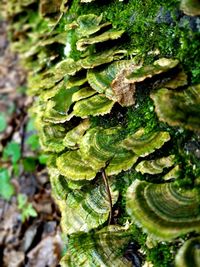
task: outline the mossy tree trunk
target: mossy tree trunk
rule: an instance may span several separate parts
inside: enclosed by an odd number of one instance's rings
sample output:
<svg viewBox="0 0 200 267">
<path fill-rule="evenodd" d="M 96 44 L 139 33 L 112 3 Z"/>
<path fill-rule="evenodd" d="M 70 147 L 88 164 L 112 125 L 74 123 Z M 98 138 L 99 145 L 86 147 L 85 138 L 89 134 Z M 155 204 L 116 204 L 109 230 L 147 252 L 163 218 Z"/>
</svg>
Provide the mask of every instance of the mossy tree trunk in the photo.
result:
<svg viewBox="0 0 200 267">
<path fill-rule="evenodd" d="M 152 262 L 154 266 L 167 267 L 173 264 L 177 250 L 183 245 L 176 259 L 176 265 L 180 266 L 180 252 L 186 257 L 191 257 L 197 267 L 200 262 L 199 253 L 188 255 L 190 241 L 186 240 L 199 235 L 200 228 L 199 213 L 199 185 L 200 165 L 199 161 L 200 99 L 199 43 L 200 31 L 199 17 L 200 9 L 198 1 L 175 0 L 163 1 L 152 0 L 106 1 L 65 1 L 26 0 L 22 1 L 10 1 L 7 5 L 7 13 L 10 20 L 12 47 L 20 53 L 22 64 L 29 70 L 28 93 L 35 97 L 34 104 L 30 111 L 35 120 L 42 148 L 49 156 L 48 165 L 53 194 L 62 213 L 61 223 L 68 249 L 62 261 L 62 266 L 141 266 L 145 261 Z M 142 247 L 142 254 L 137 250 Z"/>
</svg>

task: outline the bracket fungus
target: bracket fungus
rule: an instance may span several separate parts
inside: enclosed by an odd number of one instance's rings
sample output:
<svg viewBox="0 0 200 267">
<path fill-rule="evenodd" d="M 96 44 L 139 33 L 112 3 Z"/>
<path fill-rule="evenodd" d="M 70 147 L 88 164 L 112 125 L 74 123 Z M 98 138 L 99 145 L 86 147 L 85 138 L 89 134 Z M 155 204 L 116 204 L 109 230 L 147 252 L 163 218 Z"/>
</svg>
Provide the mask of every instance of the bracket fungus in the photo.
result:
<svg viewBox="0 0 200 267">
<path fill-rule="evenodd" d="M 190 266 L 193 267 L 197 267 L 199 266 L 200 258 L 200 237 L 195 237 L 197 238 L 194 238 L 187 240 L 184 244 L 179 250 L 176 256 L 175 261 L 175 266 L 178 267 L 186 267 Z"/>
<path fill-rule="evenodd" d="M 63 233 L 67 235 L 81 231 L 87 232 L 93 229 L 98 227 L 108 220 L 110 209 L 110 204 L 107 192 L 105 186 L 103 182 L 98 185 L 91 186 L 86 193 L 80 190 L 73 190 L 73 192 L 69 193 L 66 200 L 62 200 L 58 202 L 59 207 L 62 213 L 61 225 Z M 119 192 L 115 189 L 114 185 L 110 183 L 110 189 L 112 201 L 113 206 L 115 204 L 118 198 Z"/>
<path fill-rule="evenodd" d="M 99 16 L 98 16 L 94 14 L 88 14 L 86 15 L 82 15 L 77 18 L 77 21 L 74 22 L 75 26 L 76 32 L 79 38 L 86 37 L 91 35 L 99 31 L 101 28 L 102 27 L 109 25 L 110 25 L 110 23 L 106 23 L 106 25 L 104 24 L 100 24 L 102 20 L 102 14 Z M 74 28 L 73 26 L 72 28 Z M 71 28 L 71 25 L 70 26 Z"/>
<path fill-rule="evenodd" d="M 199 122 L 200 114 L 200 85 L 195 85 L 189 87 L 182 91 L 169 90 L 165 88 L 160 89 L 157 91 L 152 93 L 151 96 L 155 104 L 155 110 L 160 120 L 166 122 L 170 125 L 177 126 L 181 126 L 187 129 L 199 131 L 200 129 L 200 120 Z"/>
<path fill-rule="evenodd" d="M 95 116 L 102 115 L 109 113 L 110 113 L 111 110 L 114 104 L 114 102 L 105 97 L 103 94 L 99 94 L 97 95 L 91 96 L 90 98 L 84 99 L 77 102 L 75 104 L 73 108 L 73 114 L 78 117 L 85 118 L 89 117 L 91 115 Z"/>
<path fill-rule="evenodd" d="M 67 179 L 63 176 L 61 176 L 58 170 L 54 167 L 50 167 L 49 169 L 50 179 L 52 187 L 52 192 L 54 197 L 57 203 L 58 202 L 59 204 L 59 201 L 64 200 L 66 200 L 67 196 L 70 191 L 68 184 L 68 183 Z"/>
<path fill-rule="evenodd" d="M 59 13 L 61 4 L 62 2 L 62 0 L 40 0 L 39 5 L 39 12 L 41 15 L 43 17 L 50 15 L 50 14 Z"/>
<path fill-rule="evenodd" d="M 117 152 L 118 150 L 118 146 L 120 131 L 121 129 L 117 127 L 115 128 L 103 129 L 99 127 L 94 127 L 96 128 L 91 129 L 85 134 L 80 143 L 80 152 L 84 161 L 88 162 L 89 165 L 94 169 L 99 170 L 104 167 L 105 167 L 107 162 L 111 160 Z"/>
<path fill-rule="evenodd" d="M 92 167 L 86 165 L 81 156 L 79 152 L 80 151 L 74 150 L 76 151 L 69 151 L 63 154 L 57 158 L 57 166 L 60 173 L 61 174 L 69 179 L 74 180 L 90 180 L 96 177 L 96 173 Z"/>
<path fill-rule="evenodd" d="M 181 166 L 177 165 L 174 167 L 167 173 L 162 177 L 163 180 L 168 181 L 172 179 L 176 179 L 179 178 L 180 174 L 180 167 Z"/>
<path fill-rule="evenodd" d="M 116 175 L 120 173 L 122 171 L 126 171 L 130 169 L 136 162 L 138 158 L 137 154 L 136 156 L 132 151 L 129 151 L 125 149 L 119 149 L 116 154 L 111 159 L 106 169 L 106 174 L 109 175 Z"/>
<path fill-rule="evenodd" d="M 84 119 L 79 125 L 75 127 L 67 133 L 63 140 L 63 144 L 67 147 L 71 149 L 77 149 L 79 146 L 80 139 L 82 138 L 87 129 L 89 129 L 90 125 L 90 123 L 88 119 Z"/>
<path fill-rule="evenodd" d="M 38 0 L 23 0 L 19 1 L 16 5 L 16 1 L 14 0 L 10 0 L 12 1 L 9 1 L 7 5 L 7 9 L 8 15 L 17 15 L 19 13 L 23 12 L 23 10 L 27 8 L 29 6 L 37 1 Z"/>
<path fill-rule="evenodd" d="M 67 254 L 63 258 L 61 262 L 62 266 L 66 267 L 69 266 L 73 267 L 78 266 L 85 266 L 83 267 L 92 266 L 98 266 L 96 267 L 105 266 L 112 267 L 114 262 L 114 266 L 119 267 L 132 267 L 132 262 L 127 260 L 123 255 L 123 251 L 122 248 L 127 245 L 130 240 L 130 235 L 122 227 L 116 226 L 110 226 L 104 228 L 101 230 L 94 233 L 86 233 L 74 234 L 70 236 L 69 243 L 69 249 Z"/>
<path fill-rule="evenodd" d="M 90 37 L 88 38 L 79 39 L 76 44 L 77 46 L 77 50 L 81 51 L 85 51 L 88 47 L 90 45 L 103 42 L 110 40 L 114 40 L 120 38 L 124 32 L 125 31 L 119 31 L 109 30 L 111 31 L 107 31 L 99 35 Z"/>
<path fill-rule="evenodd" d="M 186 14 L 190 16 L 199 16 L 200 14 L 200 4 L 199 0 L 181 0 L 180 9 Z"/>
<path fill-rule="evenodd" d="M 143 128 L 139 129 L 139 130 L 122 141 L 121 145 L 128 150 L 132 151 L 137 155 L 141 157 L 144 157 L 151 153 L 152 153 L 157 149 L 162 148 L 163 144 L 170 140 L 170 136 L 168 132 L 151 132 L 146 134 Z"/>
<path fill-rule="evenodd" d="M 43 117 L 44 121 L 50 122 L 53 123 L 61 123 L 66 121 L 70 119 L 67 118 L 70 118 L 68 112 L 72 103 L 73 103 L 72 99 L 73 95 L 80 89 L 77 87 L 73 87 L 69 89 L 65 89 L 64 87 L 57 92 L 55 96 L 47 101 L 46 106 Z M 62 99 L 65 99 L 65 101 L 62 101 Z"/>
<path fill-rule="evenodd" d="M 153 184 L 143 181 L 135 180 L 128 189 L 127 194 L 127 211 L 130 215 L 135 223 L 137 224 L 150 234 L 159 240 L 171 240 L 174 238 L 193 231 L 200 232 L 200 223 L 199 200 L 199 195 L 197 190 L 185 190 L 179 188 L 172 183 L 158 184 Z"/>
<path fill-rule="evenodd" d="M 161 158 L 154 160 L 148 160 L 142 161 L 137 165 L 135 169 L 137 172 L 141 172 L 142 174 L 146 173 L 151 174 L 157 174 L 162 173 L 164 168 L 168 168 L 174 165 L 174 155 L 169 155 L 171 156 Z"/>
<path fill-rule="evenodd" d="M 169 70 L 174 68 L 178 65 L 179 61 L 175 59 L 160 58 L 160 59 L 157 60 L 151 65 L 142 66 L 142 67 L 135 70 L 127 76 L 127 79 L 129 83 L 132 83 L 144 81 L 146 78 L 150 78 L 158 74 L 169 71 Z"/>
<path fill-rule="evenodd" d="M 66 131 L 65 127 L 62 126 L 64 125 L 47 124 L 43 123 L 42 125 L 38 130 L 40 134 L 40 143 L 42 147 L 43 150 L 49 152 L 47 151 L 57 152 L 57 153 L 62 151 L 65 147 L 63 144 L 63 139 L 66 133 Z"/>
</svg>

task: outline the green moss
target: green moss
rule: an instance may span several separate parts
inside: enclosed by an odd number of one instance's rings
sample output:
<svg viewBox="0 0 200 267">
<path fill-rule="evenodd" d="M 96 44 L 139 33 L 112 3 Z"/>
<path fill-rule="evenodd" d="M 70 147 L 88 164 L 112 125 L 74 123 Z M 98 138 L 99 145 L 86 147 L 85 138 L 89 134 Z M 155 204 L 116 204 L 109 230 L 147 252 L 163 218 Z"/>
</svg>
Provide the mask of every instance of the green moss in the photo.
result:
<svg viewBox="0 0 200 267">
<path fill-rule="evenodd" d="M 123 172 L 116 176 L 116 188 L 120 193 L 119 199 L 118 200 L 114 207 L 114 211 L 113 214 L 117 213 L 117 216 L 114 216 L 113 219 L 117 224 L 122 225 L 126 225 L 129 221 L 130 223 L 131 219 L 126 210 L 126 197 L 125 199 L 127 189 L 131 184 L 134 179 L 137 178 L 132 174 L 135 173 L 136 175 L 136 172 L 128 171 L 130 172 Z M 139 228 L 134 224 L 130 224 L 132 225 L 129 225 L 132 239 L 140 245 L 143 251 L 146 251 L 146 243 L 145 245 L 147 234 L 143 233 L 141 228 Z"/>
<path fill-rule="evenodd" d="M 181 167 L 181 171 L 180 178 L 176 180 L 176 182 L 177 186 L 187 188 L 194 188 L 196 185 L 198 177 L 200 177 L 200 171 L 199 150 L 199 139 L 198 134 L 192 132 L 188 130 L 179 129 L 175 129 L 177 131 L 173 132 L 173 140 L 174 154 L 176 154 L 176 163 L 180 165 Z"/>
<path fill-rule="evenodd" d="M 130 228 L 132 235 L 132 239 L 136 241 L 141 247 L 142 250 L 145 251 L 147 250 L 146 246 L 145 242 L 146 244 L 146 241 L 147 235 L 141 231 L 141 229 L 134 225 L 131 225 Z"/>
<path fill-rule="evenodd" d="M 114 27 L 127 31 L 123 41 L 120 45 L 124 48 L 128 48 L 129 52 L 134 51 L 138 51 L 140 58 L 143 57 L 146 63 L 152 62 L 155 55 L 147 54 L 151 51 L 159 50 L 161 56 L 174 57 L 180 60 L 186 70 L 191 76 L 191 83 L 198 83 L 200 80 L 199 59 L 200 56 L 199 41 L 200 34 L 198 23 L 191 19 L 191 18 L 180 13 L 179 8 L 180 1 L 178 0 L 161 1 L 157 0 L 141 0 L 137 1 L 133 0 L 129 0 L 126 4 L 122 3 L 117 0 L 109 1 L 95 1 L 94 3 L 78 5 L 79 1 L 74 0 L 69 12 L 72 16 L 76 13 L 76 15 L 93 13 L 98 15 L 102 13 L 104 21 L 111 21 Z"/>
<path fill-rule="evenodd" d="M 127 126 L 129 131 L 131 132 L 135 132 L 138 128 L 143 127 L 144 127 L 146 132 L 154 131 L 158 129 L 159 125 L 159 123 L 156 115 L 154 111 L 154 108 L 152 100 L 147 96 L 145 96 L 145 100 L 141 98 L 137 98 L 137 103 L 135 107 L 134 106 L 127 109 Z"/>
<path fill-rule="evenodd" d="M 116 187 L 119 192 L 120 192 L 120 196 L 116 205 L 118 211 L 117 222 L 117 223 L 121 225 L 125 225 L 127 221 L 130 221 L 130 216 L 127 214 L 126 209 L 126 199 L 125 197 L 127 189 L 130 185 L 132 180 L 132 176 L 130 172 L 129 173 L 125 172 L 127 173 L 120 173 L 120 174 L 116 176 Z"/>
<path fill-rule="evenodd" d="M 174 251 L 173 253 L 174 247 L 169 243 L 165 243 L 163 244 L 159 243 L 158 245 L 151 249 L 147 252 L 147 261 L 148 261 L 152 262 L 154 267 L 168 267 L 173 266 L 174 256 Z"/>
</svg>

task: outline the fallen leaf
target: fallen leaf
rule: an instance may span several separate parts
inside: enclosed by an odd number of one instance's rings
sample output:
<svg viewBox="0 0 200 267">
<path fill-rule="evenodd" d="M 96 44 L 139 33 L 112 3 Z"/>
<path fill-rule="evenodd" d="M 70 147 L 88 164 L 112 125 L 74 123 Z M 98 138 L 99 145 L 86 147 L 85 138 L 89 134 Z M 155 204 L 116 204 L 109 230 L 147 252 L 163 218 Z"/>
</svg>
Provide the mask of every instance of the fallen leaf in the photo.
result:
<svg viewBox="0 0 200 267">
<path fill-rule="evenodd" d="M 127 70 L 123 69 L 116 77 L 112 82 L 111 86 L 114 93 L 119 104 L 123 106 L 130 106 L 134 104 L 135 102 L 134 96 L 135 90 L 135 84 L 132 84 L 128 83 L 126 78 L 127 74 Z"/>
<path fill-rule="evenodd" d="M 25 257 L 24 252 L 20 251 L 17 251 L 14 250 L 10 251 L 6 251 L 6 253 L 4 253 L 4 265 L 8 267 L 22 267 L 24 262 Z"/>
<path fill-rule="evenodd" d="M 28 258 L 28 266 L 31 267 L 56 267 L 58 264 L 58 259 L 60 258 L 62 243 L 61 238 L 59 234 L 57 234 L 53 236 L 49 236 L 45 238 L 33 249 L 29 252 L 27 256 Z"/>
</svg>

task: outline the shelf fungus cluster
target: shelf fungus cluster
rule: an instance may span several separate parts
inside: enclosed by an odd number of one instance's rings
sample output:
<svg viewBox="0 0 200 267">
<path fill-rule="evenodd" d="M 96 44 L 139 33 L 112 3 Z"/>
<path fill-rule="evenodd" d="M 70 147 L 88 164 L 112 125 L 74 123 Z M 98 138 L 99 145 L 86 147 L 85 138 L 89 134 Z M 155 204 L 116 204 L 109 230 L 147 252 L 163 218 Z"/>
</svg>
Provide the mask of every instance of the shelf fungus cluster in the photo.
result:
<svg viewBox="0 0 200 267">
<path fill-rule="evenodd" d="M 196 233 L 194 237 L 181 244 L 174 260 L 176 266 L 196 266 L 200 265 L 199 252 L 200 218 L 199 199 L 199 172 L 195 170 L 196 165 L 190 173 L 186 168 L 192 169 L 192 160 L 186 152 L 183 157 L 182 138 L 178 139 L 183 131 L 185 138 L 190 135 L 194 138 L 199 138 L 200 122 L 200 84 L 191 84 L 180 61 L 175 58 L 162 57 L 157 54 L 146 63 L 140 51 L 129 51 L 124 43 L 128 41 L 126 31 L 106 20 L 104 14 L 81 13 L 81 7 L 97 5 L 98 1 L 87 0 L 75 1 L 49 1 L 25 0 L 15 4 L 13 0 L 8 2 L 8 16 L 12 23 L 10 29 L 12 33 L 13 48 L 20 53 L 22 63 L 29 70 L 28 91 L 34 98 L 34 103 L 29 113 L 34 117 L 42 148 L 49 156 L 48 166 L 53 195 L 61 211 L 61 225 L 67 244 L 67 251 L 61 262 L 61 266 L 110 267 L 135 266 L 139 267 L 148 255 L 145 251 L 147 245 L 143 244 L 142 260 L 138 258 L 135 251 L 131 257 L 127 257 L 126 250 L 131 242 L 135 242 L 132 224 L 140 228 L 140 234 L 157 242 L 167 242 L 171 244 L 181 236 Z M 133 118 L 139 122 L 131 124 L 129 112 L 137 111 L 146 101 L 152 105 L 142 118 Z M 197 14 L 198 4 L 194 1 L 181 1 L 181 8 L 187 14 Z M 155 119 L 151 127 L 146 126 L 153 113 Z M 191 252 L 194 265 L 190 265 L 189 254 Z M 186 181 L 191 178 L 189 187 Z M 123 124 L 119 121 L 123 117 Z"/>
</svg>

